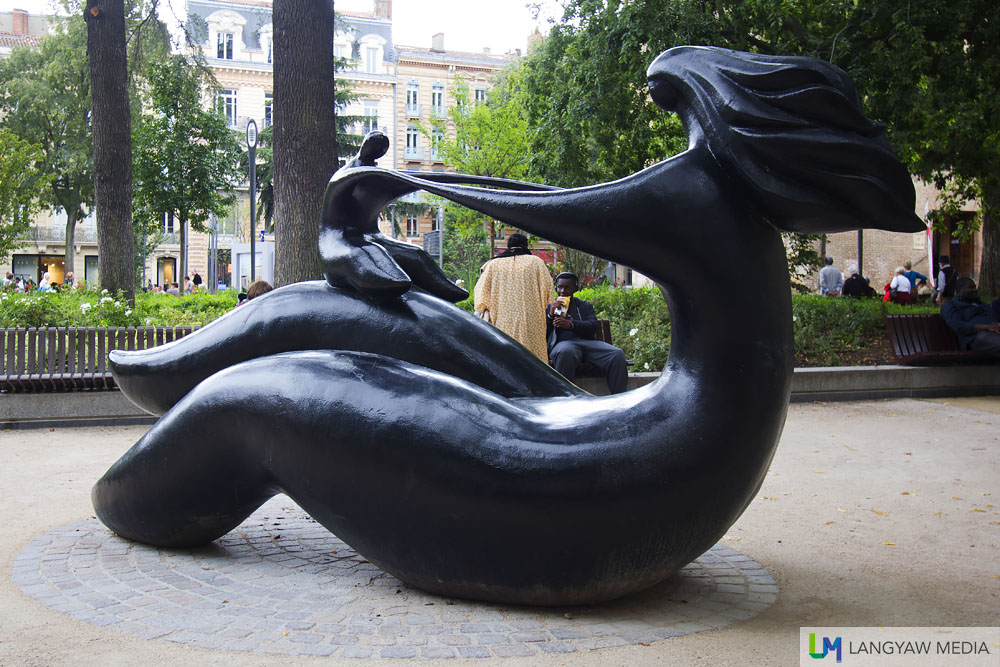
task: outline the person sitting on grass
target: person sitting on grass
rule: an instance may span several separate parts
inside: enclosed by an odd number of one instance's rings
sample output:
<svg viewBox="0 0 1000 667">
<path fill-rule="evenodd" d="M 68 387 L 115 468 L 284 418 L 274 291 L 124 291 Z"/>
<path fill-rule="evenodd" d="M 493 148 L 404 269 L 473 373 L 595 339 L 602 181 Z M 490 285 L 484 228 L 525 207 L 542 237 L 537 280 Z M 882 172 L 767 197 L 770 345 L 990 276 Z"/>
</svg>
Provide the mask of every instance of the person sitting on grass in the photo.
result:
<svg viewBox="0 0 1000 667">
<path fill-rule="evenodd" d="M 1000 358 L 1000 322 L 994 310 L 980 301 L 976 284 L 971 278 L 962 277 L 955 280 L 955 297 L 941 306 L 941 314 L 949 326 L 957 335 L 961 349 L 970 349 L 984 352 L 993 358 Z"/>
</svg>

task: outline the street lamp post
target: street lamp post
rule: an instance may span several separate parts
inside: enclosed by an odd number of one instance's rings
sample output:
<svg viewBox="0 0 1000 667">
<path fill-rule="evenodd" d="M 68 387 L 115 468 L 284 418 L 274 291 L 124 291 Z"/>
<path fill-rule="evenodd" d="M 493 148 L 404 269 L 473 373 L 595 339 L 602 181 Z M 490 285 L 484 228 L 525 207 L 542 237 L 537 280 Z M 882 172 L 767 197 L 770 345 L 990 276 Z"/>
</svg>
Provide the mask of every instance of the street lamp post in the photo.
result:
<svg viewBox="0 0 1000 667">
<path fill-rule="evenodd" d="M 255 246 L 255 212 L 256 166 L 255 162 L 256 158 L 257 140 L 257 126 L 254 120 L 250 119 L 247 126 L 246 134 L 246 138 L 249 154 L 249 185 L 250 207 L 250 281 L 252 284 L 255 280 L 255 267 L 256 263 Z"/>
</svg>

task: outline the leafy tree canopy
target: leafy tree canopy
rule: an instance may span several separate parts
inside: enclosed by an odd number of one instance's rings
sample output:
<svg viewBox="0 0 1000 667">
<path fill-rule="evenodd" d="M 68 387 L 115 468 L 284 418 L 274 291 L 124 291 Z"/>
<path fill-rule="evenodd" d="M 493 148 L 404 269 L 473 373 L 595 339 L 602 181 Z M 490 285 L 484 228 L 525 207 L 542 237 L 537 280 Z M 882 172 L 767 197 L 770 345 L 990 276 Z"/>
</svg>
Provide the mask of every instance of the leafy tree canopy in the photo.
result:
<svg viewBox="0 0 1000 667">
<path fill-rule="evenodd" d="M 216 110 L 207 110 L 202 107 L 201 94 L 202 79 L 198 70 L 183 57 L 173 56 L 162 63 L 150 65 L 148 75 L 148 112 L 139 117 L 133 125 L 133 164 L 135 184 L 135 209 L 137 217 L 159 217 L 169 214 L 201 231 L 205 231 L 204 223 L 212 213 L 221 214 L 236 199 L 232 192 L 241 179 L 238 163 L 240 148 L 238 136 L 227 127 L 225 118 Z"/>
<path fill-rule="evenodd" d="M 40 148 L 23 141 L 11 132 L 0 128 L 0 257 L 4 257 L 20 246 L 19 241 L 30 226 L 33 216 L 39 209 L 39 198 L 48 185 L 52 176 L 39 173 L 38 166 L 44 157 Z"/>
<path fill-rule="evenodd" d="M 988 218 L 1000 176 L 1000 139 L 997 92 L 1000 81 L 1000 6 L 990 0 L 915 0 L 905 3 L 877 0 L 563 0 L 564 16 L 541 45 L 530 53 L 523 66 L 531 144 L 529 155 L 531 177 L 568 187 L 622 177 L 686 148 L 686 139 L 677 118 L 656 108 L 647 97 L 645 70 L 660 51 L 682 44 L 711 45 L 761 53 L 821 57 L 841 66 L 855 79 L 870 116 L 888 124 L 889 138 L 902 159 L 915 174 L 949 188 L 961 198 L 981 197 Z M 997 252 L 984 247 L 983 281 L 992 273 Z M 984 246 L 997 246 L 987 230 Z M 802 247 L 788 238 L 788 248 Z"/>
</svg>

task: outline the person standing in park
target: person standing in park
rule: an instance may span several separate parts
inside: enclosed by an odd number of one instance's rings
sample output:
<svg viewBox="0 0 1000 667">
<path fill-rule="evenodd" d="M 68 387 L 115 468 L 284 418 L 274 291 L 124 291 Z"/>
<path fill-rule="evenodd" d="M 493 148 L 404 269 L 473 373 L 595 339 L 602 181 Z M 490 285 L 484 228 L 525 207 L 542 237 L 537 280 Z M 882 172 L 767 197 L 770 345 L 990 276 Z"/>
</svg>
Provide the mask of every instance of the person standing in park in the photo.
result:
<svg viewBox="0 0 1000 667">
<path fill-rule="evenodd" d="M 955 283 L 958 274 L 950 264 L 950 256 L 942 255 L 939 259 L 939 270 L 937 284 L 937 292 L 934 298 L 935 302 L 941 304 L 954 297 L 956 288 Z"/>
<path fill-rule="evenodd" d="M 843 276 L 840 270 L 833 265 L 833 257 L 825 257 L 825 265 L 820 271 L 820 294 L 826 296 L 839 296 L 843 286 Z"/>
<path fill-rule="evenodd" d="M 519 342 L 541 360 L 547 362 L 545 307 L 549 300 L 551 279 L 548 269 L 544 261 L 530 252 L 527 237 L 519 232 L 509 236 L 507 250 L 484 264 L 474 290 L 474 300 L 476 313 Z"/>
</svg>

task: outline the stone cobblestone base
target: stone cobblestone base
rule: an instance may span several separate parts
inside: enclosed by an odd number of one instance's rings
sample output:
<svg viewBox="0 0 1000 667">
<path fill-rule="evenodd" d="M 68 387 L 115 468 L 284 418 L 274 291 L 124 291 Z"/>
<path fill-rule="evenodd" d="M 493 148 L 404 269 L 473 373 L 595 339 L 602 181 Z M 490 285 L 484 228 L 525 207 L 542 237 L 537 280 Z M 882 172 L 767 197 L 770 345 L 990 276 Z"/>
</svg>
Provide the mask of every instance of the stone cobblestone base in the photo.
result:
<svg viewBox="0 0 1000 667">
<path fill-rule="evenodd" d="M 37 538 L 18 555 L 12 567 L 13 580 L 27 595 L 70 617 L 122 633 L 214 649 L 293 655 L 400 658 L 505 657 L 574 652 L 649 642 L 720 627 L 754 616 L 775 601 L 779 589 L 769 573 L 751 559 L 719 544 L 688 566 L 675 579 L 623 600 L 592 607 L 550 608 L 511 607 L 436 597 L 408 587 L 375 567 L 310 518 L 289 499 L 281 495 L 266 504 L 228 535 L 202 549 L 166 551 L 114 537 L 96 518 L 74 522 Z"/>
</svg>

